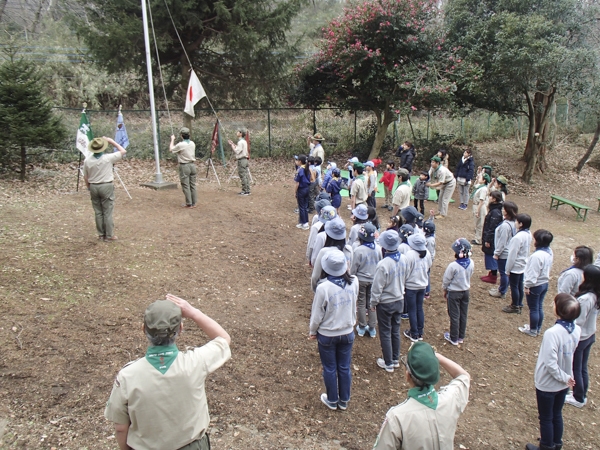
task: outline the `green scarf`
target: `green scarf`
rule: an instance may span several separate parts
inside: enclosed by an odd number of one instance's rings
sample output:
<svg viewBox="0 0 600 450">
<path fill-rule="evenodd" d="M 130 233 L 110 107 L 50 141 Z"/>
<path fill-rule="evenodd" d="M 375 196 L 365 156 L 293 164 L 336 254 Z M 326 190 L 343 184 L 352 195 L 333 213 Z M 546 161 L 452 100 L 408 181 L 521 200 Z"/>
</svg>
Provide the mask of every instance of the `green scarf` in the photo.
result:
<svg viewBox="0 0 600 450">
<path fill-rule="evenodd" d="M 410 389 L 408 392 L 408 397 L 412 398 L 431 409 L 436 410 L 438 403 L 438 395 L 433 385 L 427 385 L 423 388 L 415 387 Z"/>
<path fill-rule="evenodd" d="M 163 374 L 165 374 L 178 355 L 178 347 L 174 344 L 169 346 L 157 346 L 149 347 L 145 356 L 147 360 L 152 366 Z"/>
<path fill-rule="evenodd" d="M 474 190 L 470 196 L 470 199 L 473 199 L 476 193 L 482 188 L 488 185 L 484 183 L 485 184 L 482 184 L 475 186 Z"/>
</svg>

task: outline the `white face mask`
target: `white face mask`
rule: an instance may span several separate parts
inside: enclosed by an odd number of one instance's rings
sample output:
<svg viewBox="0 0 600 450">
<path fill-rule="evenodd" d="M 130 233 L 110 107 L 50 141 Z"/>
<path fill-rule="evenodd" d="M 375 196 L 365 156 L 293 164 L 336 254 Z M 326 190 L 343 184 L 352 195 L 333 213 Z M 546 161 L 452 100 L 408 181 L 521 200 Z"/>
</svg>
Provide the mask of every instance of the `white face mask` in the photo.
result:
<svg viewBox="0 0 600 450">
<path fill-rule="evenodd" d="M 574 255 L 571 255 L 570 258 L 571 263 L 574 264 L 575 264 L 576 259 Z"/>
</svg>

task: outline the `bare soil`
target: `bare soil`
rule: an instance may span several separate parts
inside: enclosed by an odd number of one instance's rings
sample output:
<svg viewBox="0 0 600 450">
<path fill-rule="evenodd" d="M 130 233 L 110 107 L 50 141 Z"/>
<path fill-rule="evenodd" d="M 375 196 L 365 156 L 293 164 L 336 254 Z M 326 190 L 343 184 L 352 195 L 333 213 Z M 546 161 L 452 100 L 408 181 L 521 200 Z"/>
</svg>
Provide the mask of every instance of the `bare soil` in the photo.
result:
<svg viewBox="0 0 600 450">
<path fill-rule="evenodd" d="M 318 401 L 323 388 L 317 344 L 307 339 L 311 301 L 309 269 L 304 260 L 307 233 L 295 228 L 297 221 L 291 179 L 293 165 L 288 161 L 251 161 L 254 184 L 251 197 L 239 197 L 238 179 L 227 183 L 231 168 L 217 167 L 223 188 L 219 189 L 213 174 L 199 184 L 199 208 L 192 210 L 181 208 L 183 196 L 180 190 L 154 191 L 138 187 L 139 181 L 152 181 L 153 165 L 147 161 L 122 162 L 119 173 L 127 184 L 133 199 L 118 185 L 115 213 L 117 243 L 97 241 L 88 191 L 74 193 L 76 172 L 72 165 L 38 168 L 26 184 L 7 179 L 0 180 L 0 300 L 2 304 L 0 374 L 0 448 L 116 449 L 111 423 L 105 421 L 102 413 L 116 373 L 126 362 L 144 355 L 146 344 L 141 328 L 144 307 L 169 292 L 187 299 L 223 325 L 232 336 L 232 359 L 208 380 L 207 391 L 211 416 L 211 438 L 214 449 L 371 449 L 387 409 L 405 399 L 407 387 L 401 370 L 389 375 L 374 364 L 381 351 L 377 339 L 357 338 L 354 348 L 352 398 L 348 411 L 329 411 Z M 442 336 L 449 324 L 441 290 L 441 276 L 451 257 L 450 242 L 459 237 L 473 238 L 472 212 L 457 210 L 455 202 L 446 220 L 438 222 L 436 259 L 432 274 L 432 297 L 426 304 L 426 340 L 468 370 L 473 378 L 469 404 L 459 423 L 454 446 L 469 449 L 521 449 L 539 435 L 533 373 L 541 340 L 518 333 L 517 327 L 527 322 L 527 315 L 507 315 L 500 311 L 505 302 L 488 296 L 489 285 L 478 280 L 484 272 L 482 253 L 475 248 L 476 275 L 473 279 L 467 338 L 461 347 L 447 346 Z M 550 170 L 529 187 L 517 182 L 523 164 L 514 161 L 515 143 L 481 144 L 475 153 L 479 164 L 490 162 L 511 180 L 510 198 L 533 217 L 533 229 L 544 227 L 554 232 L 555 261 L 545 311 L 544 330 L 553 324 L 551 308 L 559 272 L 568 266 L 573 247 L 584 243 L 600 250 L 600 214 L 596 213 L 599 173 L 586 167 L 580 179 L 568 172 L 584 149 L 564 147 L 550 155 Z M 600 448 L 600 356 L 595 346 L 591 352 L 589 404 L 581 410 L 565 405 L 565 448 Z M 551 212 L 548 207 L 552 191 L 594 207 L 585 223 L 575 222 L 575 214 L 567 205 Z M 179 347 L 201 345 L 207 338 L 189 321 Z M 166 180 L 177 181 L 175 165 L 163 167 Z M 402 337 L 403 354 L 409 342 Z M 349 212 L 342 212 L 349 225 Z"/>
</svg>

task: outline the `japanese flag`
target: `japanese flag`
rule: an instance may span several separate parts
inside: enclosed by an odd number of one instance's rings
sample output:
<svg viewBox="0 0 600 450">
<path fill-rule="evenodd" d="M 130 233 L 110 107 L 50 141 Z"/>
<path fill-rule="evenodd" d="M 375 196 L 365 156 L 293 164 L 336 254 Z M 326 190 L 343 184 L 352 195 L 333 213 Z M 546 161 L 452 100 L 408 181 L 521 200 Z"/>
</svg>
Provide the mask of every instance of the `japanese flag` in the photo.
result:
<svg viewBox="0 0 600 450">
<path fill-rule="evenodd" d="M 195 117 L 194 109 L 194 105 L 199 101 L 206 96 L 205 92 L 197 76 L 193 70 L 191 72 L 186 98 L 186 102 L 184 112 L 193 117 Z"/>
</svg>

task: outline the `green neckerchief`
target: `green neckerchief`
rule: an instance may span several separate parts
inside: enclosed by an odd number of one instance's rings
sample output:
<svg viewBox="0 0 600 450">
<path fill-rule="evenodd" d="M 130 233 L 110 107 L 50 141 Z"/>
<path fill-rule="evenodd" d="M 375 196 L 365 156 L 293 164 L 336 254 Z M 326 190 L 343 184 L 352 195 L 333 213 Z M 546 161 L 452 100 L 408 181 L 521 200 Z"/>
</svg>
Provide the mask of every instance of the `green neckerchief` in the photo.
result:
<svg viewBox="0 0 600 450">
<path fill-rule="evenodd" d="M 438 409 L 437 408 L 438 402 L 438 395 L 433 385 L 429 385 L 422 388 L 417 387 L 411 388 L 408 392 L 408 397 L 414 399 L 420 403 L 434 410 Z"/>
<path fill-rule="evenodd" d="M 165 374 L 178 355 L 178 347 L 174 344 L 169 346 L 157 346 L 149 347 L 145 356 L 147 360 L 152 366 L 163 374 Z"/>
<path fill-rule="evenodd" d="M 405 181 L 399 184 L 398 187 L 402 185 L 409 185 L 408 179 L 407 181 Z"/>
<path fill-rule="evenodd" d="M 102 153 L 94 153 L 93 156 L 97 159 L 98 159 L 103 155 L 103 151 Z"/>
<path fill-rule="evenodd" d="M 473 199 L 476 194 L 479 190 L 487 185 L 485 184 L 486 183 L 482 184 L 475 186 L 474 190 L 470 196 L 470 199 Z"/>
<path fill-rule="evenodd" d="M 356 179 L 362 180 L 364 183 L 365 179 L 365 178 L 364 174 L 359 174 L 361 175 L 357 175 Z"/>
</svg>

